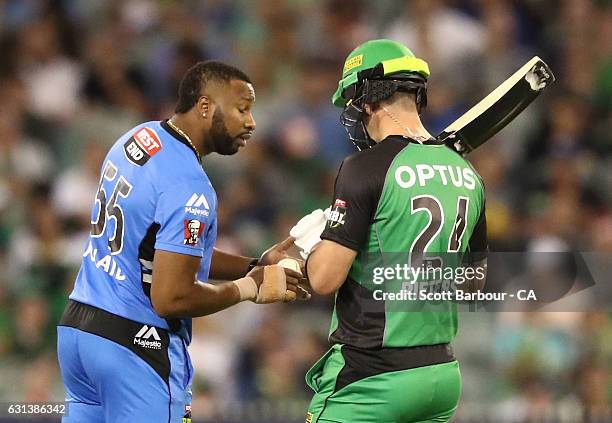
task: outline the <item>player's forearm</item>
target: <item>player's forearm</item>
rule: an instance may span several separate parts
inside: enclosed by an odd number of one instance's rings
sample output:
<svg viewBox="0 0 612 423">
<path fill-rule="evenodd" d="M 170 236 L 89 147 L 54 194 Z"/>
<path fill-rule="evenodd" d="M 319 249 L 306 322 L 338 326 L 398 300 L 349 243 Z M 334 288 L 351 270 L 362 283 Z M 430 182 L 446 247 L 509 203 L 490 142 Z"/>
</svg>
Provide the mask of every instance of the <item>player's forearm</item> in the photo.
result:
<svg viewBox="0 0 612 423">
<path fill-rule="evenodd" d="M 243 277 L 250 269 L 253 258 L 227 253 L 214 248 L 211 261 L 211 267 L 209 275 L 209 279 L 220 280 L 234 280 Z"/>
<path fill-rule="evenodd" d="M 342 282 L 340 277 L 333 278 L 335 280 L 330 280 L 329 274 L 329 269 L 327 269 L 321 261 L 322 255 L 315 250 L 309 257 L 306 263 L 306 269 L 310 286 L 313 291 L 320 295 L 327 295 L 333 293 L 338 289 Z"/>
<path fill-rule="evenodd" d="M 207 284 L 196 281 L 196 275 L 200 266 L 200 257 L 175 253 L 162 250 L 156 250 L 153 266 L 153 278 L 151 286 L 151 302 L 158 315 L 168 318 L 173 317 L 191 317 L 207 315 L 231 306 L 240 300 L 240 294 L 234 285 L 225 283 L 217 285 Z"/>
<path fill-rule="evenodd" d="M 357 253 L 332 241 L 322 240 L 314 249 L 307 261 L 307 273 L 311 289 L 320 295 L 327 295 L 336 292 L 342 285 L 346 278 L 352 263 Z"/>
<path fill-rule="evenodd" d="M 236 285 L 232 282 L 227 282 L 216 285 L 194 281 L 190 289 L 183 292 L 178 292 L 162 304 L 155 308 L 159 314 L 165 318 L 190 317 L 198 317 L 212 314 L 232 306 L 240 301 L 240 293 Z"/>
</svg>

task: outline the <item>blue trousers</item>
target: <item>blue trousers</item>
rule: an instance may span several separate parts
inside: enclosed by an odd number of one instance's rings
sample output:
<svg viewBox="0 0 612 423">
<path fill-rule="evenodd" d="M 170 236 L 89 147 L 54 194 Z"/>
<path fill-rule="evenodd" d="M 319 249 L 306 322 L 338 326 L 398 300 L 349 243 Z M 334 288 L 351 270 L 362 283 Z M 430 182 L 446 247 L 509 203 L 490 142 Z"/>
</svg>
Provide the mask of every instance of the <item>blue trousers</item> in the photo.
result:
<svg viewBox="0 0 612 423">
<path fill-rule="evenodd" d="M 182 338 L 170 333 L 167 353 L 170 365 L 169 380 L 164 380 L 152 366 L 125 346 L 97 335 L 72 327 L 58 326 L 58 355 L 62 378 L 66 389 L 66 401 L 68 405 L 68 415 L 62 419 L 62 423 L 149 423 L 153 422 L 166 423 L 191 423 L 191 386 L 193 370 L 185 342 Z"/>
</svg>

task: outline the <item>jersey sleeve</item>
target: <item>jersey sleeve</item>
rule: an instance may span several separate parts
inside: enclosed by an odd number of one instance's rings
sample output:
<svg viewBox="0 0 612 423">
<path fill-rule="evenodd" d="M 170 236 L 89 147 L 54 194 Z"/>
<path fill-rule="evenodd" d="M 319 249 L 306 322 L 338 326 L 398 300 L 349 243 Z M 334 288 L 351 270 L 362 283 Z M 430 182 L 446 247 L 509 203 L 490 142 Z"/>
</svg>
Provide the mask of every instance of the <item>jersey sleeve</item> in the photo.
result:
<svg viewBox="0 0 612 423">
<path fill-rule="evenodd" d="M 480 213 L 480 214 L 469 241 L 468 256 L 466 261 L 473 263 L 477 262 L 487 257 L 488 251 L 487 223 L 486 220 L 486 208 L 484 203 Z"/>
<path fill-rule="evenodd" d="M 217 231 L 217 227 L 218 223 L 216 218 L 210 220 L 210 224 L 207 227 L 204 234 L 204 244 L 205 254 L 201 261 L 199 269 L 196 276 L 197 280 L 202 281 L 207 281 L 209 278 L 211 264 L 212 258 L 212 252 L 216 241 Z M 211 254 L 206 253 L 211 251 Z"/>
<path fill-rule="evenodd" d="M 212 199 L 207 199 L 204 193 L 200 194 L 186 189 L 191 184 L 184 184 L 185 188 L 179 187 L 170 188 L 162 192 L 159 196 L 154 220 L 160 225 L 156 238 L 155 249 L 196 256 L 203 257 L 205 246 L 205 237 L 209 232 L 212 210 L 210 206 Z"/>
<path fill-rule="evenodd" d="M 381 190 L 377 185 L 375 180 L 366 178 L 367 172 L 360 168 L 358 160 L 348 158 L 341 165 L 335 183 L 334 200 L 331 206 L 331 213 L 320 239 L 327 239 L 338 243 L 357 252 L 366 240 L 371 222 L 376 209 Z"/>
</svg>

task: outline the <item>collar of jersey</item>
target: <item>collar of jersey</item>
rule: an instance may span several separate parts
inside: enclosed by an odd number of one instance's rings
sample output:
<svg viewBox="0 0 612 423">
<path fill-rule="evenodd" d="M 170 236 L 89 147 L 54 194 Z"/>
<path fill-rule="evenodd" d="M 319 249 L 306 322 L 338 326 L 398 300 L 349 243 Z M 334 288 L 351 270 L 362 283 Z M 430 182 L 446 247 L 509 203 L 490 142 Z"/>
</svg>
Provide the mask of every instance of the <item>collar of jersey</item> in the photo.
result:
<svg viewBox="0 0 612 423">
<path fill-rule="evenodd" d="M 404 136 L 400 135 L 391 135 L 381 141 L 381 143 L 390 140 L 400 141 L 405 142 L 417 144 L 422 144 L 416 140 L 409 137 Z M 437 139 L 432 137 L 424 142 L 423 145 L 443 145 L 444 141 Z"/>
<path fill-rule="evenodd" d="M 177 140 L 186 146 L 193 152 L 196 157 L 196 159 L 198 158 L 198 154 L 197 153 L 187 140 L 186 140 L 184 136 L 183 136 L 172 128 L 167 122 L 168 119 L 167 119 L 160 122 L 161 126 L 165 130 L 172 136 Z"/>
</svg>

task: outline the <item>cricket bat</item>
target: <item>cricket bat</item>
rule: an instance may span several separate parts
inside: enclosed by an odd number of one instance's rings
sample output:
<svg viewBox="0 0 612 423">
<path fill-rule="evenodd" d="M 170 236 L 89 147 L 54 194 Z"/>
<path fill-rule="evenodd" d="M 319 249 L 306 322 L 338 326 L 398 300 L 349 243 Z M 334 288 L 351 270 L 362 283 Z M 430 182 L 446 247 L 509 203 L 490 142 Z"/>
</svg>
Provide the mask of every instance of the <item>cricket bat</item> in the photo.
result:
<svg viewBox="0 0 612 423">
<path fill-rule="evenodd" d="M 446 145 L 465 156 L 491 138 L 508 124 L 532 102 L 537 98 L 539 94 L 556 79 L 547 64 L 536 55 L 487 96 L 442 131 L 436 138 L 445 141 Z"/>
</svg>

